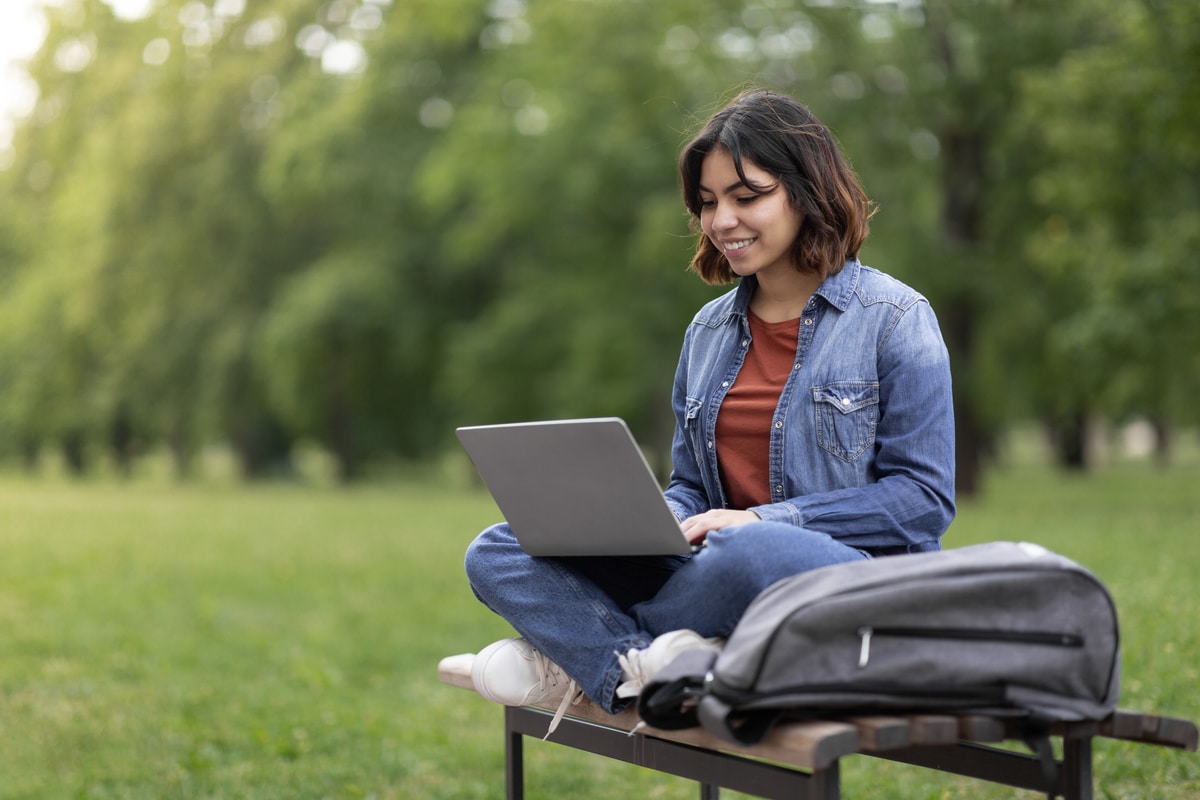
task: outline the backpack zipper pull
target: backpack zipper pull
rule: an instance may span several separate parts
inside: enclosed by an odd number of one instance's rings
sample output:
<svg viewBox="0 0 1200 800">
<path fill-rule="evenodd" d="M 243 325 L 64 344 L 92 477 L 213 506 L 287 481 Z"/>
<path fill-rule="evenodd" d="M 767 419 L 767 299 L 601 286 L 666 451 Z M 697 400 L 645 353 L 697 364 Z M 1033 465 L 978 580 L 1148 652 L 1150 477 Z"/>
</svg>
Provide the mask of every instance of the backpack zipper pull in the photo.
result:
<svg viewBox="0 0 1200 800">
<path fill-rule="evenodd" d="M 867 666 L 869 659 L 870 643 L 873 632 L 873 628 L 869 627 L 862 627 L 858 629 L 858 634 L 861 639 L 861 644 L 858 667 L 863 669 Z"/>
</svg>

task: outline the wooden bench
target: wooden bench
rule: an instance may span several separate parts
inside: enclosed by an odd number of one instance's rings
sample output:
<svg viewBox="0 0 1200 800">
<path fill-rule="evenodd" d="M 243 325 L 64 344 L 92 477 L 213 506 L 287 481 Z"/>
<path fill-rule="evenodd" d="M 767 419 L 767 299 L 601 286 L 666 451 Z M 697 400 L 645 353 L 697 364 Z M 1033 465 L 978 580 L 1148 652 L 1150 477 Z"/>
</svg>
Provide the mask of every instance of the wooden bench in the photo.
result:
<svg viewBox="0 0 1200 800">
<path fill-rule="evenodd" d="M 646 727 L 631 733 L 639 721 L 633 708 L 611 716 L 586 700 L 570 709 L 549 741 L 700 782 L 700 800 L 716 800 L 722 787 L 761 797 L 800 800 L 830 800 L 840 797 L 839 761 L 846 756 L 860 753 L 1024 789 L 1046 792 L 1043 763 L 1035 756 L 997 746 L 1018 736 L 1003 720 L 987 716 L 889 715 L 797 722 L 778 726 L 760 745 L 739 748 L 700 729 L 664 731 Z M 1054 794 L 1072 800 L 1093 800 L 1092 741 L 1099 737 L 1196 751 L 1197 726 L 1189 720 L 1119 711 L 1103 721 L 1060 724 L 1051 733 L 1061 741 L 1061 757 L 1054 760 L 1056 775 Z M 544 737 L 553 714 L 548 710 L 530 707 L 505 707 L 506 790 L 509 800 L 523 799 L 523 736 Z M 445 659 L 438 665 L 441 682 L 473 691 L 467 660 L 460 656 Z"/>
</svg>

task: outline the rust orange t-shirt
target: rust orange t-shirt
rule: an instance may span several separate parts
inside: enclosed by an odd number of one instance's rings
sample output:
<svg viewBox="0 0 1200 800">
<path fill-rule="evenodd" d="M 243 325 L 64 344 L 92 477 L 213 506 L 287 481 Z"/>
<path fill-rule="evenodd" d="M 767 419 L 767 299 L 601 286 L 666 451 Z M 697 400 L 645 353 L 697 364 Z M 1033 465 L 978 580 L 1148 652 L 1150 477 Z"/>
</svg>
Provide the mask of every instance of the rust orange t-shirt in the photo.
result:
<svg viewBox="0 0 1200 800">
<path fill-rule="evenodd" d="M 771 499 L 769 480 L 769 452 L 771 423 L 781 392 L 795 363 L 800 318 L 770 324 L 749 312 L 748 317 L 752 341 L 734 384 L 721 404 L 716 425 L 717 454 L 728 501 L 732 508 L 743 509 L 769 503 Z"/>
</svg>

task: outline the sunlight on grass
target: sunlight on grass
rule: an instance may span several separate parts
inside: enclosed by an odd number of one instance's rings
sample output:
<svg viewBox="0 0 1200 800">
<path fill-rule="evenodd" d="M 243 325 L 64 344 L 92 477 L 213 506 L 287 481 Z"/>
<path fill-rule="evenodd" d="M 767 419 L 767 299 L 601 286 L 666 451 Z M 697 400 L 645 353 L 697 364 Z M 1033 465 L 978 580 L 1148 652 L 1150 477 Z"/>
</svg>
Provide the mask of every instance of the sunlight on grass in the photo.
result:
<svg viewBox="0 0 1200 800">
<path fill-rule="evenodd" d="M 461 571 L 462 551 L 476 532 L 498 516 L 487 494 L 415 480 L 351 490 L 294 487 L 174 486 L 164 482 L 103 483 L 0 480 L 0 781 L 0 798 L 121 797 L 497 798 L 504 796 L 500 708 L 437 682 L 435 664 L 444 655 L 476 649 L 510 630 L 474 600 Z M 1191 573 L 1200 561 L 1198 469 L 1117 465 L 1087 477 L 1063 477 L 1041 469 L 1011 469 L 990 476 L 986 498 L 965 503 L 945 542 L 950 548 L 995 538 L 1037 541 L 1090 567 L 1109 584 L 1121 612 L 1125 650 L 1124 707 L 1200 718 L 1196 687 L 1200 645 L 1194 624 L 1200 604 Z M 529 797 L 695 797 L 694 784 L 533 741 L 528 748 Z M 1192 798 L 1200 789 L 1198 757 L 1152 747 L 1099 745 L 1095 772 L 1111 798 Z M 847 760 L 842 775 L 847 798 L 1012 798 L 1014 793 L 903 766 L 861 758 Z"/>
</svg>

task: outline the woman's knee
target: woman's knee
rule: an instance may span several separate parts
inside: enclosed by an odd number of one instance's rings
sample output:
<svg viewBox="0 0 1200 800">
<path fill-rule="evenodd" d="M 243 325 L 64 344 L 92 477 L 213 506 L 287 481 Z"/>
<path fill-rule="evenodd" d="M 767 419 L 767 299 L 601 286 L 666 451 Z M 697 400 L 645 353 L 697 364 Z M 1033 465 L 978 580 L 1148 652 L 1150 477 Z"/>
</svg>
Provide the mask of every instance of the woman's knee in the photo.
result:
<svg viewBox="0 0 1200 800">
<path fill-rule="evenodd" d="M 771 583 L 784 577 L 840 562 L 856 560 L 865 556 L 856 549 L 842 544 L 826 534 L 782 523 L 756 522 L 712 534 L 710 540 L 711 555 L 718 555 L 722 570 L 729 572 L 729 578 Z"/>
<path fill-rule="evenodd" d="M 501 567 L 505 561 L 512 557 L 514 550 L 523 555 L 507 523 L 499 523 L 484 530 L 469 544 L 464 557 L 464 567 L 470 584 L 476 594 L 506 573 Z"/>
</svg>

